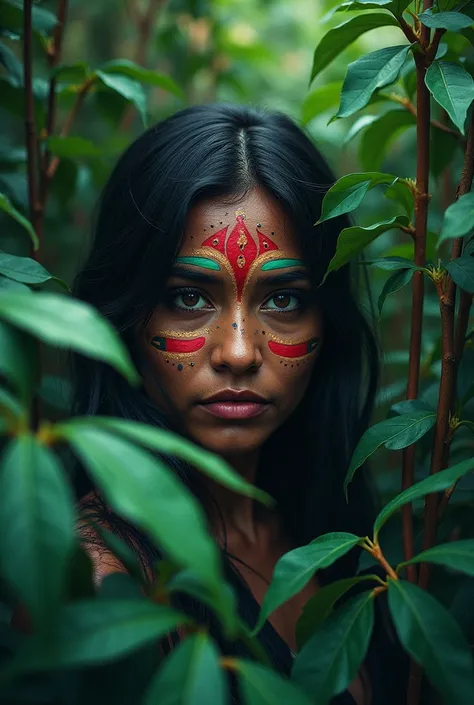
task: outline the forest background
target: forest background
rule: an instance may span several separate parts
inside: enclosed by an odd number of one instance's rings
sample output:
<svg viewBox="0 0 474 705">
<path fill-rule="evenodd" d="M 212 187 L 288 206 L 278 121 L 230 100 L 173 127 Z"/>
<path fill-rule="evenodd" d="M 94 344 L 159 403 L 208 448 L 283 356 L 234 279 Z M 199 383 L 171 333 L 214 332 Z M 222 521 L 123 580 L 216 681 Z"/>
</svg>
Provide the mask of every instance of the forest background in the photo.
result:
<svg viewBox="0 0 474 705">
<path fill-rule="evenodd" d="M 414 179 L 416 171 L 416 119 L 412 111 L 416 79 L 412 61 L 402 67 L 398 80 L 350 117 L 329 122 L 337 110 L 348 65 L 371 52 L 400 43 L 400 29 L 390 26 L 376 27 L 349 44 L 310 82 L 314 51 L 328 31 L 355 13 L 334 10 L 336 2 L 311 0 L 120 0 L 70 0 L 59 62 L 56 68 L 56 125 L 47 145 L 54 167 L 48 186 L 47 205 L 42 219 L 39 260 L 47 270 L 70 285 L 90 247 L 91 223 L 97 198 L 120 152 L 146 127 L 187 105 L 225 100 L 282 110 L 304 125 L 339 177 L 350 173 L 381 172 Z M 20 214 L 29 214 L 25 137 L 25 98 L 22 83 L 21 11 L 15 14 L 15 1 L 0 0 L 0 190 Z M 406 399 L 412 295 L 411 286 L 405 286 L 385 297 L 387 271 L 372 266 L 368 270 L 371 298 L 362 286 L 363 305 L 377 316 L 381 293 L 385 301 L 378 328 L 383 365 L 374 423 L 396 414 L 396 404 Z M 427 260 L 438 261 L 437 245 L 445 209 L 454 202 L 463 167 L 463 149 L 444 109 L 431 98 L 430 164 Z M 440 306 L 435 286 L 425 285 L 419 401 L 436 408 L 441 370 Z M 38 136 L 45 139 L 51 63 L 45 60 L 53 35 L 48 12 L 57 13 L 57 2 L 47 1 L 35 4 L 33 18 L 33 86 Z M 42 346 L 41 409 L 47 419 L 60 419 L 67 408 L 69 389 L 62 355 L 58 349 Z M 474 611 L 465 609 L 474 588 L 474 578 L 460 580 L 450 572 L 434 565 L 430 591 L 459 618 L 471 645 L 474 638 Z M 474 474 L 460 480 L 444 514 L 438 536 L 443 540 L 474 537 Z M 381 448 L 371 455 L 371 466 L 383 503 L 401 491 L 401 452 Z M 367 258 L 398 257 L 413 259 L 413 236 L 399 229 L 386 231 L 366 248 Z M 364 226 L 396 216 L 401 204 L 380 197 L 378 189 L 371 189 L 353 214 L 356 224 Z M 0 210 L 0 248 L 14 255 L 31 256 L 31 242 L 23 224 Z M 443 36 L 438 55 L 461 57 L 471 75 L 474 61 L 473 41 L 460 32 Z M 402 561 L 401 518 L 395 516 L 383 529 L 384 555 L 392 566 Z M 451 443 L 450 465 L 474 456 L 474 436 L 468 425 L 458 429 Z M 415 480 L 428 475 L 434 428 L 421 436 L 416 445 Z M 474 390 L 472 317 L 468 324 L 464 363 L 457 384 Z M 101 90 L 83 90 L 89 67 L 103 69 Z M 421 531 L 420 511 L 415 511 L 415 542 L 419 551 Z M 473 395 L 462 417 L 474 423 Z M 46 280 L 40 288 L 57 292 L 57 282 Z M 368 566 L 372 556 L 363 554 Z"/>
</svg>

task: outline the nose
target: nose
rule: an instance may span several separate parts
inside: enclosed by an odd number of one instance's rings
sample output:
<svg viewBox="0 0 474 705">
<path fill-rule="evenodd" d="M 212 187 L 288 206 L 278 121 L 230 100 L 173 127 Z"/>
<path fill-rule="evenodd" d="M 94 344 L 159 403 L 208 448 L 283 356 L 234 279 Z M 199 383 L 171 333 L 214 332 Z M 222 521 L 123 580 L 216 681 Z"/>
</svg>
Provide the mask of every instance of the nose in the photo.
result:
<svg viewBox="0 0 474 705">
<path fill-rule="evenodd" d="M 237 375 L 242 375 L 248 372 L 255 372 L 261 367 L 263 360 L 259 338 L 256 334 L 255 325 L 251 326 L 249 321 L 244 320 L 240 315 L 231 320 L 224 322 L 215 330 L 215 339 L 211 354 L 211 365 L 217 371 L 228 370 Z"/>
</svg>

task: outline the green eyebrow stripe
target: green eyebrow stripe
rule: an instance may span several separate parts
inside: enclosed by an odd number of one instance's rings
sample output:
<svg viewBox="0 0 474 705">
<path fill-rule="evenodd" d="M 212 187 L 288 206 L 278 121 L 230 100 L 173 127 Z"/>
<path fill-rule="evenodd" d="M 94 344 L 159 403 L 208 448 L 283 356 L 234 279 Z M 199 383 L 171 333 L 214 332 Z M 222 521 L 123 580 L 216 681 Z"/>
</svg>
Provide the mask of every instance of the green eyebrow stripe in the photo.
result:
<svg viewBox="0 0 474 705">
<path fill-rule="evenodd" d="M 211 259 L 202 257 L 191 257 L 178 257 L 176 260 L 177 263 L 186 264 L 197 266 L 207 269 L 218 271 L 221 269 L 218 263 Z"/>
<path fill-rule="evenodd" d="M 269 261 L 263 264 L 261 268 L 262 271 L 270 271 L 272 270 L 304 265 L 304 261 L 297 259 L 278 259 Z"/>
</svg>

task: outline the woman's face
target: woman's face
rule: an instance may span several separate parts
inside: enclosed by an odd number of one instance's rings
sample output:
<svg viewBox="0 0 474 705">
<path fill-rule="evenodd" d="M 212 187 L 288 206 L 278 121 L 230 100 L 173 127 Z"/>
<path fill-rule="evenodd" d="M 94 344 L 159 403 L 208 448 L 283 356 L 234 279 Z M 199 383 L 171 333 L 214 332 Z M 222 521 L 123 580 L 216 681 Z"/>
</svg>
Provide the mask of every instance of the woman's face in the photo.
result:
<svg viewBox="0 0 474 705">
<path fill-rule="evenodd" d="M 322 342 L 322 318 L 313 300 L 308 270 L 284 212 L 276 201 L 259 188 L 249 193 L 237 206 L 223 205 L 218 198 L 201 202 L 190 211 L 183 243 L 167 285 L 166 299 L 156 308 L 149 322 L 140 332 L 140 346 L 146 362 L 142 371 L 146 392 L 182 433 L 204 447 L 226 457 L 255 452 L 283 424 L 300 402 L 308 385 Z"/>
</svg>

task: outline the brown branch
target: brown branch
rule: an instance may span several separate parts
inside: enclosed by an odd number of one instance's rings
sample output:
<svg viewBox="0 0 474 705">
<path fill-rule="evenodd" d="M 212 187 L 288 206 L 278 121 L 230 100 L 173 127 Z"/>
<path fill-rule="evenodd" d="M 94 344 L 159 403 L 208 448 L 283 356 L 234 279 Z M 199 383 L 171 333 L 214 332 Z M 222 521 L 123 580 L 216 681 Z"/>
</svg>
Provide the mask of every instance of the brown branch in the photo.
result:
<svg viewBox="0 0 474 705">
<path fill-rule="evenodd" d="M 407 109 L 411 113 L 413 114 L 416 119 L 417 115 L 417 111 L 415 105 L 407 98 L 399 95 L 395 93 L 391 93 L 386 96 L 387 97 L 394 102 L 398 103 Z M 436 119 L 431 119 L 430 124 L 440 130 L 448 134 L 451 134 L 457 138 L 462 140 L 464 139 L 461 133 L 457 130 L 448 126 Z"/>
<path fill-rule="evenodd" d="M 150 0 L 147 9 L 142 13 L 134 6 L 132 1 L 127 2 L 127 10 L 130 16 L 134 17 L 138 35 L 137 40 L 137 45 L 134 60 L 140 66 L 144 64 L 153 30 L 156 24 L 158 13 L 167 0 Z M 131 128 L 135 112 L 133 106 L 129 105 L 126 110 L 121 120 L 120 129 L 127 133 Z"/>
<path fill-rule="evenodd" d="M 38 233 L 38 215 L 37 182 L 36 162 L 37 154 L 37 137 L 36 132 L 34 98 L 32 79 L 32 56 L 33 52 L 32 33 L 32 0 L 25 0 L 24 4 L 23 51 L 23 74 L 25 98 L 25 136 L 27 152 L 27 171 L 29 214 L 32 225 L 36 233 Z M 32 250 L 32 257 L 37 258 L 37 254 Z"/>
<path fill-rule="evenodd" d="M 50 71 L 54 71 L 61 58 L 62 42 L 65 28 L 67 13 L 67 0 L 58 0 L 58 5 L 57 14 L 58 22 L 54 29 L 53 40 L 48 56 Z M 51 159 L 50 152 L 46 144 L 45 152 L 41 161 L 40 176 L 40 188 L 39 203 L 41 211 L 39 221 L 39 229 L 42 231 L 47 198 L 50 181 L 47 176 L 47 172 Z M 46 125 L 46 139 L 54 133 L 56 110 L 56 91 L 57 81 L 56 76 L 52 75 L 49 82 Z"/>
</svg>

